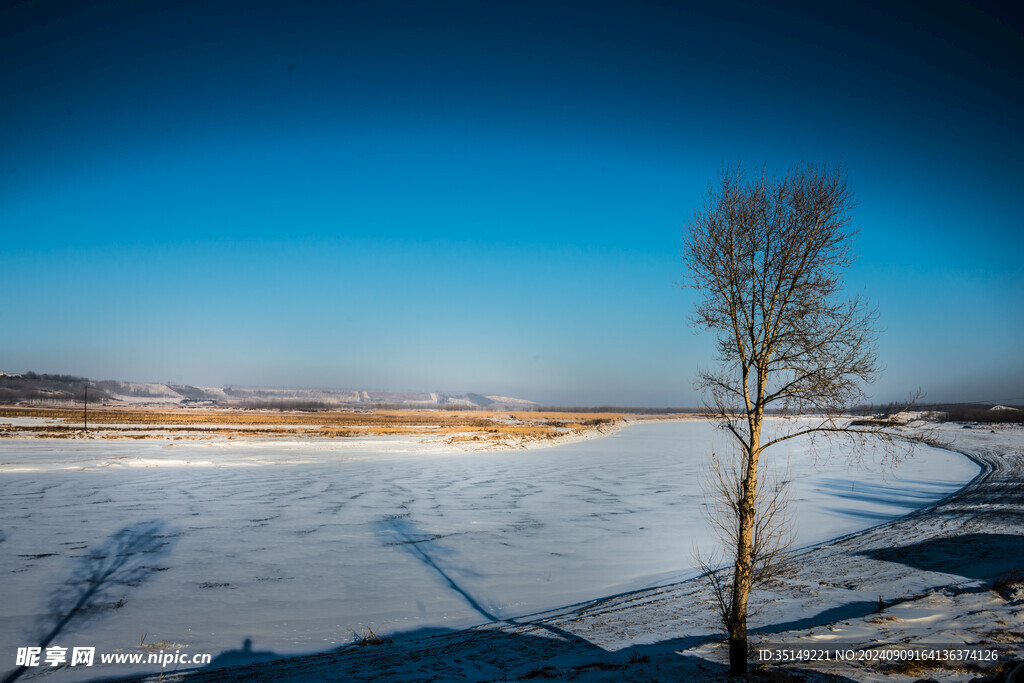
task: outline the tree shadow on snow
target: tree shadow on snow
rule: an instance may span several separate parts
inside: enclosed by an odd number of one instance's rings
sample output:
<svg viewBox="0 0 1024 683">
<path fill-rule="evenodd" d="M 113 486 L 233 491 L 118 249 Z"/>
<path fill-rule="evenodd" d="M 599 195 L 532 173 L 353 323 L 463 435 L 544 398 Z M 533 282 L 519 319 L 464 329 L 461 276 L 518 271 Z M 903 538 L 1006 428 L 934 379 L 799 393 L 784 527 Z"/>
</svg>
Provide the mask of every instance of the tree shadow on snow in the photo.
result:
<svg viewBox="0 0 1024 683">
<path fill-rule="evenodd" d="M 1024 535 L 989 533 L 975 533 L 930 539 L 902 546 L 863 551 L 859 554 L 875 559 L 902 564 L 921 570 L 951 574 L 973 579 L 989 580 L 1007 571 L 1024 567 Z"/>
<path fill-rule="evenodd" d="M 872 482 L 852 482 L 848 480 L 835 478 L 828 478 L 821 481 L 816 488 L 831 498 L 836 498 L 856 503 L 883 505 L 912 510 L 936 499 L 936 493 L 929 490 L 914 490 L 914 482 L 902 482 L 898 484 L 892 484 Z M 883 520 L 890 519 L 898 515 L 890 512 L 882 513 L 837 508 L 830 510 L 835 513 L 869 519 L 875 517 Z"/>
<path fill-rule="evenodd" d="M 446 551 L 433 542 L 440 537 L 426 533 L 405 517 L 382 520 L 379 532 L 386 543 L 412 555 L 462 598 L 490 624 L 465 631 L 430 627 L 347 644 L 331 651 L 295 656 L 253 651 L 249 642 L 240 650 L 225 651 L 204 668 L 180 672 L 191 681 L 236 681 L 269 680 L 302 681 L 314 678 L 332 680 L 459 680 L 482 681 L 544 679 L 583 680 L 729 680 L 727 666 L 685 651 L 722 638 L 721 634 L 704 634 L 671 639 L 609 651 L 547 620 L 502 619 L 456 581 L 444 565 Z M 760 632 L 804 627 L 874 611 L 878 603 L 856 603 L 827 611 L 806 620 L 773 626 Z M 830 681 L 850 680 L 834 675 Z"/>
<path fill-rule="evenodd" d="M 139 586 L 154 573 L 165 569 L 154 564 L 169 553 L 178 532 L 167 530 L 165 523 L 159 520 L 150 520 L 129 525 L 112 534 L 103 544 L 90 550 L 76 562 L 67 580 L 49 596 L 47 614 L 36 627 L 39 634 L 38 645 L 44 650 L 73 623 L 77 628 L 91 619 L 100 617 L 123 606 L 127 598 L 123 591 Z M 2 683 L 12 683 L 25 672 L 26 667 L 21 666 L 6 676 Z M 116 591 L 121 594 L 115 600 Z"/>
<path fill-rule="evenodd" d="M 807 629 L 826 624 L 863 617 L 877 611 L 879 602 L 875 601 L 853 601 L 846 604 L 824 610 L 812 616 L 775 624 L 758 628 L 751 633 L 768 634 Z"/>
<path fill-rule="evenodd" d="M 456 582 L 452 577 L 424 547 L 426 543 L 436 540 L 436 536 L 424 533 L 418 529 L 412 521 L 407 518 L 389 518 L 380 523 L 380 533 L 388 540 L 388 544 L 396 546 L 407 552 L 422 563 L 426 567 L 443 579 L 446 584 L 455 592 L 461 596 L 473 610 L 489 621 L 505 621 L 495 614 L 485 607 L 465 589 Z"/>
</svg>

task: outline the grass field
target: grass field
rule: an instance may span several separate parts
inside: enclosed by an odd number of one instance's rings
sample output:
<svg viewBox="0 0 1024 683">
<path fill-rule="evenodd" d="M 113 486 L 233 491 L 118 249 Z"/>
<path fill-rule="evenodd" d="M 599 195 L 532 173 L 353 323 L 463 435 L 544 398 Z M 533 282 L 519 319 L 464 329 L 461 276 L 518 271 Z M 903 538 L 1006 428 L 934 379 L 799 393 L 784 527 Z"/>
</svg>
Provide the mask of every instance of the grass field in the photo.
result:
<svg viewBox="0 0 1024 683">
<path fill-rule="evenodd" d="M 88 411 L 86 431 L 84 411 L 76 408 L 0 406 L 0 437 L 141 439 L 149 438 L 197 439 L 248 437 L 267 438 L 342 438 L 399 435 L 433 437 L 452 444 L 509 446 L 564 437 L 610 426 L 622 421 L 625 415 L 616 413 L 434 411 L 425 410 L 325 411 L 312 412 L 265 410 L 126 408 L 103 407 Z"/>
</svg>

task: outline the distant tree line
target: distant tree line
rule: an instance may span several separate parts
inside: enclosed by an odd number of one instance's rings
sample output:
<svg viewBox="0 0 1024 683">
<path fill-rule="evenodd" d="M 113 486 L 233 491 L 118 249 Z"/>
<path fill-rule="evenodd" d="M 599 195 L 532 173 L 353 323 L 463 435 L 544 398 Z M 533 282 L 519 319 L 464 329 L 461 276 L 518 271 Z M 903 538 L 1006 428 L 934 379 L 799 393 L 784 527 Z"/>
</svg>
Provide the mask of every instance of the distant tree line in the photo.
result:
<svg viewBox="0 0 1024 683">
<path fill-rule="evenodd" d="M 670 407 L 645 407 L 604 405 L 600 406 L 558 406 L 545 405 L 541 406 L 532 406 L 524 410 L 540 412 L 600 413 L 611 413 L 657 415 L 677 414 L 681 413 L 690 414 L 696 414 L 701 411 L 696 408 Z"/>
<path fill-rule="evenodd" d="M 46 374 L 29 371 L 20 376 L 6 375 L 0 376 L 0 403 L 26 403 L 59 405 L 83 401 L 85 397 L 85 386 L 89 385 L 89 401 L 109 399 L 109 394 L 87 378 L 61 374 Z"/>
<path fill-rule="evenodd" d="M 19 377 L 5 376 L 3 379 L 13 380 L 32 381 L 40 380 L 67 383 L 82 383 L 89 382 L 88 378 L 71 375 L 59 374 L 40 374 L 32 371 L 28 371 Z"/>
<path fill-rule="evenodd" d="M 344 409 L 344 406 L 329 404 L 322 401 L 300 400 L 264 400 L 262 401 L 248 401 L 241 405 L 244 409 L 253 410 L 277 410 L 311 412 L 317 412 Z"/>
<path fill-rule="evenodd" d="M 1008 406 L 997 409 L 989 408 L 981 408 L 977 406 L 956 406 L 936 414 L 939 420 L 947 422 L 1007 423 L 1014 424 L 1024 424 L 1024 408 L 1016 406 Z"/>
<path fill-rule="evenodd" d="M 925 413 L 928 419 L 944 422 L 964 422 L 1024 424 L 1024 406 L 1016 405 L 997 405 L 985 403 L 932 403 L 928 404 L 916 404 L 915 410 Z M 907 404 L 897 403 L 887 404 L 864 404 L 856 406 L 850 410 L 851 415 L 887 420 L 893 417 Z"/>
</svg>

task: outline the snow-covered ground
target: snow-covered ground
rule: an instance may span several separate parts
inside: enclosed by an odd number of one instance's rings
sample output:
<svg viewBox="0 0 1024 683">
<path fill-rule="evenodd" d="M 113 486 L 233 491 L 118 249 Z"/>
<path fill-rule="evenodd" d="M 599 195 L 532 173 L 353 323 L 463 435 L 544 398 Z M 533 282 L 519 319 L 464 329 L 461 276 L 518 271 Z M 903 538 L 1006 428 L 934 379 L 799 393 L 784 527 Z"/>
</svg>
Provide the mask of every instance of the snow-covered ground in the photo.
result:
<svg viewBox="0 0 1024 683">
<path fill-rule="evenodd" d="M 709 546 L 701 513 L 700 472 L 716 436 L 703 422 L 639 424 L 604 438 L 539 450 L 466 453 L 389 438 L 340 448 L 337 442 L 116 442 L 13 440 L 0 442 L 0 517 L 3 521 L 0 638 L 12 669 L 16 647 L 35 644 L 59 626 L 53 645 L 97 647 L 97 651 L 212 653 L 220 665 L 335 650 L 262 671 L 269 677 L 367 676 L 386 661 L 398 678 L 427 679 L 443 669 L 442 677 L 493 678 L 549 667 L 556 673 L 613 673 L 620 664 L 641 677 L 659 678 L 662 668 L 684 660 L 714 670 L 714 650 L 679 657 L 675 651 L 704 643 L 716 633 L 706 592 L 693 577 L 694 549 Z M 924 449 L 892 472 L 814 461 L 798 440 L 772 456 L 776 462 L 789 461 L 800 544 L 806 546 L 875 526 L 950 495 L 980 472 L 978 465 L 951 451 Z M 887 600 L 963 581 L 949 570 L 923 577 L 881 552 L 960 527 L 953 516 L 894 538 L 886 526 L 853 539 L 883 534 L 880 548 L 851 555 L 843 542 L 806 551 L 801 575 L 781 583 L 751 627 L 808 627 L 837 619 L 863 617 Z M 27 669 L 24 675 L 71 680 L 155 670 L 153 666 Z M 396 640 L 386 646 L 344 647 L 371 631 Z M 72 609 L 98 575 L 104 580 L 84 611 Z M 464 664 L 453 664 L 437 647 L 464 654 Z M 997 448 L 1020 450 L 1021 431 Z M 841 554 L 845 578 L 828 564 Z"/>
</svg>

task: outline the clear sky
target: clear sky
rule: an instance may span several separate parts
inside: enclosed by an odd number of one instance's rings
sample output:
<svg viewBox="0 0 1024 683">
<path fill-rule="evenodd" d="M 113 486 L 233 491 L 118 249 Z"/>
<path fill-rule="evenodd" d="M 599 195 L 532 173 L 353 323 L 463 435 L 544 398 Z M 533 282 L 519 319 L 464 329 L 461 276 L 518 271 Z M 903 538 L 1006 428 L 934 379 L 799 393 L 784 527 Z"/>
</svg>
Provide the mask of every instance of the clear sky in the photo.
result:
<svg viewBox="0 0 1024 683">
<path fill-rule="evenodd" d="M 681 288 L 681 233 L 708 184 L 727 162 L 784 170 L 801 161 L 845 163 L 858 200 L 859 255 L 847 285 L 879 306 L 883 376 L 870 390 L 878 402 L 901 398 L 920 386 L 931 400 L 1024 401 L 1024 135 L 1024 41 L 1020 11 L 994 3 L 870 3 L 622 2 L 62 2 L 5 3 L 0 26 L 0 370 L 73 373 L 98 378 L 228 384 L 497 393 L 562 404 L 693 405 L 695 368 L 713 362 L 711 339 L 690 329 L 693 293 Z"/>
</svg>

